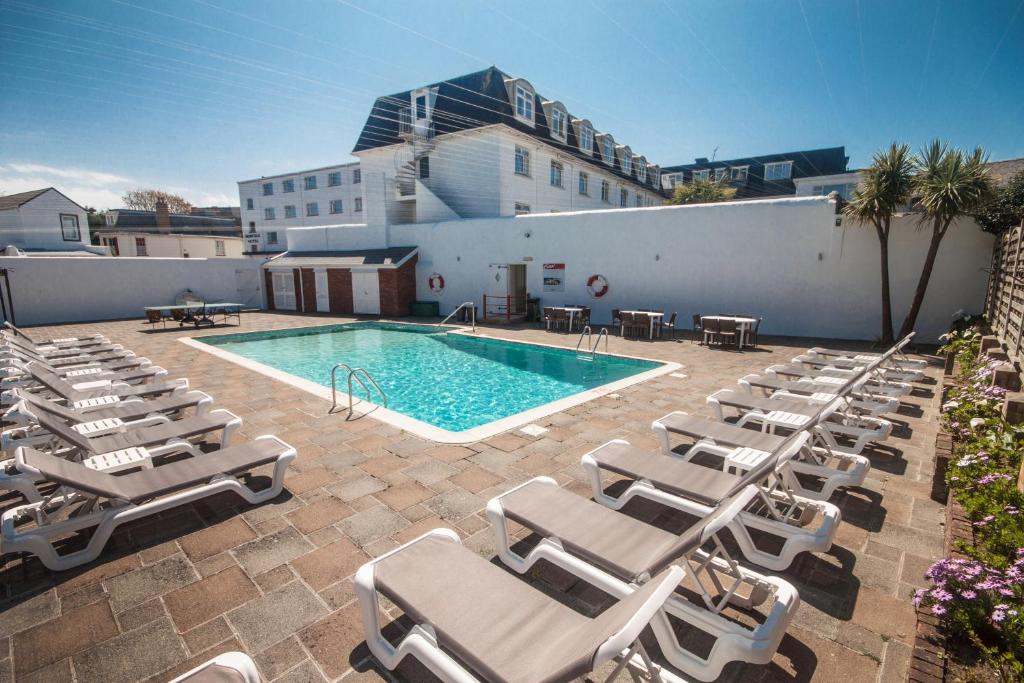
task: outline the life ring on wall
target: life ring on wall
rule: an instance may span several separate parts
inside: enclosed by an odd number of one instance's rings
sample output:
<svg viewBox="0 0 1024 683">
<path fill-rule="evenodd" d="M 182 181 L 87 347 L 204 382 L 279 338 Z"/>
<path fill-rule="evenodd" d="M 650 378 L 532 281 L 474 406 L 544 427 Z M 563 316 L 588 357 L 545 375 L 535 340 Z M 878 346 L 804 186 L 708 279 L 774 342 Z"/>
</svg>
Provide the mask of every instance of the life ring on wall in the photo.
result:
<svg viewBox="0 0 1024 683">
<path fill-rule="evenodd" d="M 609 284 L 606 278 L 600 274 L 594 274 L 588 278 L 586 287 L 589 294 L 592 298 L 598 299 L 606 295 L 609 290 Z"/>
<path fill-rule="evenodd" d="M 445 282 L 444 278 L 441 274 L 434 272 L 428 277 L 428 286 L 431 291 L 436 294 L 441 294 L 445 287 Z"/>
</svg>

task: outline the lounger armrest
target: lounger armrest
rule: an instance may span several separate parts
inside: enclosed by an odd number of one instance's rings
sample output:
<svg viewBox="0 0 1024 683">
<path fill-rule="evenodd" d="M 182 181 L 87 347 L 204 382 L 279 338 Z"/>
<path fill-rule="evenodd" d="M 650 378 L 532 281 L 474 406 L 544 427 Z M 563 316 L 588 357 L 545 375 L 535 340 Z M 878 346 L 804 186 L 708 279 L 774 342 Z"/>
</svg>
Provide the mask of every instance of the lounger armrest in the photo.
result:
<svg viewBox="0 0 1024 683">
<path fill-rule="evenodd" d="M 682 568 L 676 565 L 671 565 L 660 578 L 658 586 L 621 629 L 613 635 L 600 646 L 595 656 L 593 664 L 595 669 L 601 664 L 618 656 L 638 639 L 640 634 L 650 623 L 661 609 L 683 579 L 685 572 Z"/>
<path fill-rule="evenodd" d="M 253 660 L 246 654 L 239 652 L 228 652 L 217 656 L 180 676 L 174 679 L 169 683 L 187 683 L 194 677 L 212 668 L 218 668 L 227 669 L 237 673 L 244 683 L 260 683 L 261 679 Z"/>
</svg>

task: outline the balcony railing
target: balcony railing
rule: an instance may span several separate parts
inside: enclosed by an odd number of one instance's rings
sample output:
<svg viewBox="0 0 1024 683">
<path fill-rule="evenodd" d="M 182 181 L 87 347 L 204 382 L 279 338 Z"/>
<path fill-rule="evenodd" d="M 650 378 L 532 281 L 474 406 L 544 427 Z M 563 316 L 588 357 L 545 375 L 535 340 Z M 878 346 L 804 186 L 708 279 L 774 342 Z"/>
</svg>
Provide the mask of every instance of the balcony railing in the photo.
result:
<svg viewBox="0 0 1024 683">
<path fill-rule="evenodd" d="M 399 136 L 407 139 L 413 137 L 429 139 L 433 138 L 435 133 L 433 122 L 429 122 L 425 119 L 414 119 L 413 114 L 413 110 L 411 106 L 401 106 L 398 111 L 398 120 Z"/>
</svg>

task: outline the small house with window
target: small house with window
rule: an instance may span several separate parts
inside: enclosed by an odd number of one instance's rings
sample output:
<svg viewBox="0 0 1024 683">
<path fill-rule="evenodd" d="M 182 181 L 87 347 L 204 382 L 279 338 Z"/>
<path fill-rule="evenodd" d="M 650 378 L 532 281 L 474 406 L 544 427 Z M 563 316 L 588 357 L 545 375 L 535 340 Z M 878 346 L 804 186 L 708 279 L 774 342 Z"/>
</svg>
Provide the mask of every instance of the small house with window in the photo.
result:
<svg viewBox="0 0 1024 683">
<path fill-rule="evenodd" d="M 101 253 L 98 249 L 91 247 L 87 210 L 53 187 L 0 196 L 0 247 L 13 246 L 24 252 L 60 252 Z"/>
</svg>

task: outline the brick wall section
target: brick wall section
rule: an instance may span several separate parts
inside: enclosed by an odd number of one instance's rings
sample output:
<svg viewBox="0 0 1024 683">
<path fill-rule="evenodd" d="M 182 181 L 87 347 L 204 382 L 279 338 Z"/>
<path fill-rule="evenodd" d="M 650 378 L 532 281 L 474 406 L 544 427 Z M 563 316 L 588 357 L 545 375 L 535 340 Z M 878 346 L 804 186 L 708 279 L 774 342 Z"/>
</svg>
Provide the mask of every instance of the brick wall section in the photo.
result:
<svg viewBox="0 0 1024 683">
<path fill-rule="evenodd" d="M 327 278 L 330 303 L 330 312 L 337 314 L 353 314 L 352 280 L 351 269 L 327 269 Z"/>
<path fill-rule="evenodd" d="M 301 270 L 302 294 L 302 298 L 304 305 L 302 309 L 304 312 L 313 313 L 317 312 L 317 303 L 316 280 L 315 272 L 313 269 L 305 268 Z"/>
<path fill-rule="evenodd" d="M 268 310 L 275 310 L 274 293 L 272 274 L 270 270 L 264 270 L 265 288 Z"/>
<path fill-rule="evenodd" d="M 293 269 L 294 285 L 294 289 L 296 297 L 296 311 L 304 311 L 303 300 L 303 293 L 301 283 L 300 269 Z"/>
<path fill-rule="evenodd" d="M 415 255 L 398 269 L 379 269 L 380 307 L 381 315 L 391 317 L 405 316 L 409 314 L 409 306 L 416 298 L 415 266 L 419 255 Z"/>
</svg>

